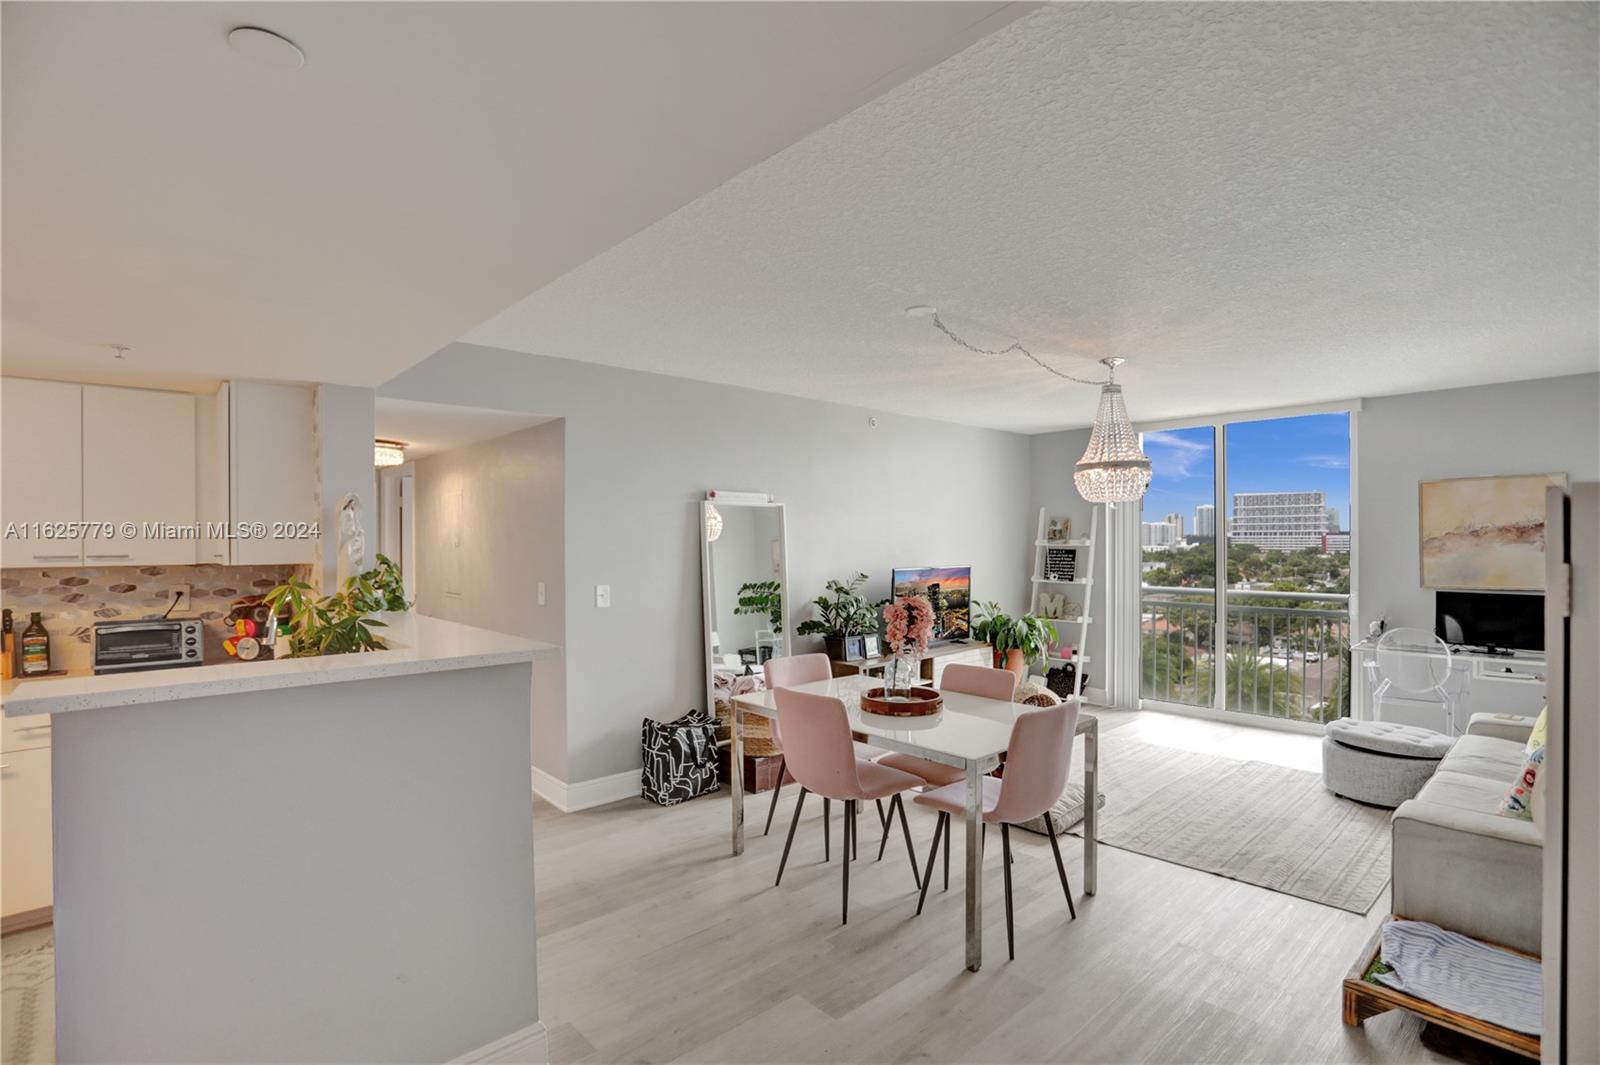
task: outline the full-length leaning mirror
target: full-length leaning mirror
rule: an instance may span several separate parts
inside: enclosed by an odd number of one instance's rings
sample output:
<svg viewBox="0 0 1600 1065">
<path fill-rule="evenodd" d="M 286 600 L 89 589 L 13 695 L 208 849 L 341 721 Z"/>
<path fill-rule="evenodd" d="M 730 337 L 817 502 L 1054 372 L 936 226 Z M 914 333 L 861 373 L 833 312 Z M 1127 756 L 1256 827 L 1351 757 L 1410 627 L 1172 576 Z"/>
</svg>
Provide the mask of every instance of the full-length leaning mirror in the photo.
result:
<svg viewBox="0 0 1600 1065">
<path fill-rule="evenodd" d="M 731 707 L 731 698 L 753 684 L 739 678 L 759 676 L 768 657 L 788 655 L 790 637 L 785 623 L 788 601 L 784 506 L 763 493 L 732 493 L 716 491 L 701 503 L 702 576 L 706 658 L 707 706 L 718 712 Z"/>
</svg>

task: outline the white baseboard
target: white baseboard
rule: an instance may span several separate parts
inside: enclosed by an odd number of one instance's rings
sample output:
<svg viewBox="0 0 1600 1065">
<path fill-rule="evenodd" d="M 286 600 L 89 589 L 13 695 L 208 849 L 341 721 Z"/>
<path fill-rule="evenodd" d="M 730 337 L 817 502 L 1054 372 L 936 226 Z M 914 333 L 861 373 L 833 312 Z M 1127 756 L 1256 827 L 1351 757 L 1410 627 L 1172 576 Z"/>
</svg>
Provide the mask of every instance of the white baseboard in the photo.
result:
<svg viewBox="0 0 1600 1065">
<path fill-rule="evenodd" d="M 1085 688 L 1082 694 L 1082 701 L 1087 704 L 1103 707 L 1109 706 L 1105 688 Z"/>
<path fill-rule="evenodd" d="M 641 788 L 641 770 L 633 770 L 580 782 L 569 784 L 534 766 L 532 772 L 532 788 L 534 793 L 563 812 L 575 812 L 632 797 L 639 796 Z"/>
<path fill-rule="evenodd" d="M 448 1065 L 549 1065 L 548 1033 L 541 1021 L 535 1023 L 467 1053 L 452 1060 Z"/>
</svg>

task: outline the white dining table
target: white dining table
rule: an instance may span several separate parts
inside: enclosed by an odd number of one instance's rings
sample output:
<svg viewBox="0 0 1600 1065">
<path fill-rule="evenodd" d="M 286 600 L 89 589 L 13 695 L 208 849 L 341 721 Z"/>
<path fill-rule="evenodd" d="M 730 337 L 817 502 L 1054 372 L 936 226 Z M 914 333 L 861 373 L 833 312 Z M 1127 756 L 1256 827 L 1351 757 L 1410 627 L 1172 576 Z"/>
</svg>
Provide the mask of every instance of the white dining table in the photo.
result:
<svg viewBox="0 0 1600 1065">
<path fill-rule="evenodd" d="M 832 696 L 843 701 L 852 731 L 865 735 L 873 745 L 965 770 L 965 904 L 967 969 L 978 972 L 982 962 L 982 875 L 981 810 L 982 778 L 997 766 L 1009 743 L 1012 724 L 1018 714 L 1034 708 L 1028 705 L 945 691 L 942 711 L 927 718 L 887 719 L 861 712 L 860 692 L 881 685 L 882 680 L 852 675 L 795 686 L 793 690 Z M 1097 891 L 1097 803 L 1098 751 L 1098 721 L 1092 714 L 1080 713 L 1076 732 L 1084 741 L 1083 889 L 1088 896 Z M 744 852 L 744 795 L 742 771 L 730 772 L 732 796 L 732 853 L 737 856 Z M 733 701 L 740 710 L 775 718 L 776 707 L 771 690 L 738 695 Z M 731 767 L 741 767 L 743 747 L 739 714 L 735 712 L 731 729 Z"/>
</svg>

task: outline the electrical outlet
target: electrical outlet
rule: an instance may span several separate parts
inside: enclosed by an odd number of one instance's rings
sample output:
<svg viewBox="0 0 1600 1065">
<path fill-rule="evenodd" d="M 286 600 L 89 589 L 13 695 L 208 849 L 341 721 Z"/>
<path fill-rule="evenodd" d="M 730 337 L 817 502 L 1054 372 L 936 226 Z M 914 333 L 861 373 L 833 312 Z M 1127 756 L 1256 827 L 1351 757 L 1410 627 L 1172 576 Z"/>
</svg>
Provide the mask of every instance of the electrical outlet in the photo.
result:
<svg viewBox="0 0 1600 1065">
<path fill-rule="evenodd" d="M 172 593 L 175 600 L 172 606 L 171 614 L 180 615 L 189 612 L 192 606 L 192 584 L 184 583 L 173 587 Z"/>
<path fill-rule="evenodd" d="M 609 608 L 611 605 L 611 587 L 607 584 L 596 585 L 596 608 Z"/>
</svg>

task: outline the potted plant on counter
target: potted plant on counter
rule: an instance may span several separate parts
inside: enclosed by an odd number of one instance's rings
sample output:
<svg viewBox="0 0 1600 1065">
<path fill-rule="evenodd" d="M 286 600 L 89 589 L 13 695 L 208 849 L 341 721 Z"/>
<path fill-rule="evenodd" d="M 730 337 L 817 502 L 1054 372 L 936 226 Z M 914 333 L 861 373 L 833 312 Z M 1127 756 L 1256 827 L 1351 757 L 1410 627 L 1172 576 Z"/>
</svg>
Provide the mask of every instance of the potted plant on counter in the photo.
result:
<svg viewBox="0 0 1600 1065">
<path fill-rule="evenodd" d="M 983 603 L 977 610 L 972 628 L 973 638 L 988 644 L 992 648 L 994 667 L 1012 670 L 1020 682 L 1025 680 L 1031 664 L 1044 661 L 1049 649 L 1057 640 L 1056 630 L 1050 620 L 1031 614 L 1013 617 L 1003 612 L 997 602 Z"/>
<path fill-rule="evenodd" d="M 848 652 L 847 641 L 878 631 L 878 611 L 888 600 L 872 603 L 858 591 L 868 578 L 866 574 L 858 573 L 847 582 L 832 579 L 826 583 L 826 593 L 813 600 L 819 616 L 801 623 L 795 631 L 801 636 L 822 635 L 828 657 L 842 661 L 853 658 Z"/>
<path fill-rule="evenodd" d="M 295 576 L 272 590 L 262 599 L 274 616 L 288 614 L 290 656 L 297 657 L 363 652 L 384 649 L 383 643 L 372 630 L 385 627 L 385 623 L 372 615 L 379 612 L 408 610 L 411 605 L 405 598 L 403 582 L 397 567 L 386 555 L 378 554 L 376 567 L 348 578 L 343 592 L 319 598 L 308 584 Z"/>
</svg>

